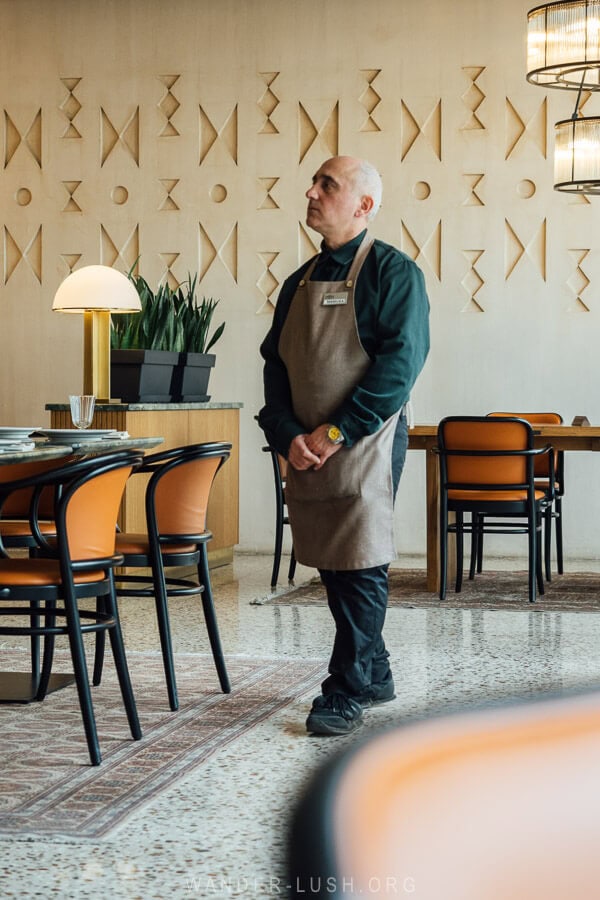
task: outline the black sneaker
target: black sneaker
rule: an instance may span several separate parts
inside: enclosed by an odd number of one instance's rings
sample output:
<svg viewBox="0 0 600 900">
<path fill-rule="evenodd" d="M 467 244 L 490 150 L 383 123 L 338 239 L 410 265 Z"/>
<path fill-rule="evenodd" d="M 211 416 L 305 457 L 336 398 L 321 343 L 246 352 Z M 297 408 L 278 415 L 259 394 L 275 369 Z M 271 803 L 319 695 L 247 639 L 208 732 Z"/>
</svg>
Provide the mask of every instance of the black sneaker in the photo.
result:
<svg viewBox="0 0 600 900">
<path fill-rule="evenodd" d="M 307 732 L 318 735 L 342 735 L 350 733 L 359 727 L 362 723 L 362 706 L 354 699 L 338 692 L 325 696 L 321 695 L 315 698 L 311 711 L 306 721 Z"/>
<path fill-rule="evenodd" d="M 391 678 L 384 682 L 379 682 L 371 684 L 357 699 L 363 708 L 367 708 L 373 706 L 380 705 L 394 700 L 396 696 L 394 683 Z"/>
</svg>

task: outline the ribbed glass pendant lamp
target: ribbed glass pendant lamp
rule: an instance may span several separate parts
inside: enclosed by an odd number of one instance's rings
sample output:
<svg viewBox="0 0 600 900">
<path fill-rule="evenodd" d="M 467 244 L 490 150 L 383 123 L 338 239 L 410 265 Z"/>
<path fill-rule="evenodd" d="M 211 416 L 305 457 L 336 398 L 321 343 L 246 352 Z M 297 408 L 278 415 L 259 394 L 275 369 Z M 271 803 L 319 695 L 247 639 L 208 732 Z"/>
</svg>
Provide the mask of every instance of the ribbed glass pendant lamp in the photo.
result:
<svg viewBox="0 0 600 900">
<path fill-rule="evenodd" d="M 580 116 L 579 109 L 582 93 L 600 91 L 600 0 L 562 0 L 533 8 L 528 14 L 527 67 L 527 80 L 535 85 L 578 92 L 572 118 L 556 122 L 555 129 L 554 189 L 565 192 L 589 194 L 600 194 L 600 116 Z"/>
</svg>

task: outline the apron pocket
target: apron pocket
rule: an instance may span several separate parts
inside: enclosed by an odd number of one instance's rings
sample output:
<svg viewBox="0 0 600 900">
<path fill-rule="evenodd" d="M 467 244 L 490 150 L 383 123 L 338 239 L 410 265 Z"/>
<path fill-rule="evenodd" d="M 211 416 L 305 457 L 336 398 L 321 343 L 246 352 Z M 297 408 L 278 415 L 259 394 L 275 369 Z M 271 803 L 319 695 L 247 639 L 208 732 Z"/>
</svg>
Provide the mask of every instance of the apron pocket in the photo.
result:
<svg viewBox="0 0 600 900">
<path fill-rule="evenodd" d="M 313 469 L 298 471 L 288 465 L 286 486 L 285 490 L 287 499 L 299 501 L 322 502 L 345 498 L 359 497 L 361 493 L 360 466 L 355 465 L 342 448 L 333 456 L 329 458 L 323 468 L 317 471 Z"/>
</svg>

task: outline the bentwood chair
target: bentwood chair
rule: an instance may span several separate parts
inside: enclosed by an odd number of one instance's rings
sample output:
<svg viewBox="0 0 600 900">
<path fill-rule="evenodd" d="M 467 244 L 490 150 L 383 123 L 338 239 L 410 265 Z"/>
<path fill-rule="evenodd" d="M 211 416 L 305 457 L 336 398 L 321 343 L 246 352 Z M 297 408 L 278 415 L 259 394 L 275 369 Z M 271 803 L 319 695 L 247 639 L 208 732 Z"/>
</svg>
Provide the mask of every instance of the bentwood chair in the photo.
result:
<svg viewBox="0 0 600 900">
<path fill-rule="evenodd" d="M 476 540 L 483 532 L 528 534 L 528 574 L 529 600 L 534 603 L 536 596 L 536 580 L 540 594 L 544 593 L 541 563 L 541 517 L 550 499 L 545 491 L 535 487 L 535 460 L 543 456 L 548 457 L 551 476 L 550 484 L 554 485 L 554 468 L 551 447 L 535 450 L 532 425 L 522 419 L 468 416 L 443 418 L 438 427 L 438 451 L 440 464 L 440 601 L 446 597 L 448 534 L 456 534 L 457 572 L 455 590 L 461 592 L 465 533 L 470 533 Z M 455 513 L 455 523 L 449 520 L 449 513 Z M 465 514 L 470 514 L 471 522 L 465 521 Z"/>
<path fill-rule="evenodd" d="M 293 898 L 410 897 L 430 900 L 556 900 L 597 897 L 600 871 L 597 837 L 600 832 L 600 781 L 597 763 L 600 753 L 600 694 L 596 692 L 434 717 L 371 735 L 337 755 L 313 776 L 296 808 L 288 840 L 288 878 Z"/>
<path fill-rule="evenodd" d="M 555 450 L 553 455 L 555 479 L 553 492 L 550 483 L 549 460 L 547 456 L 541 456 L 535 460 L 534 469 L 536 486 L 544 490 L 549 501 L 544 513 L 544 552 L 545 576 L 547 581 L 551 582 L 551 547 L 552 523 L 554 519 L 555 525 L 557 564 L 558 574 L 563 574 L 563 542 L 562 519 L 562 499 L 564 495 L 564 451 Z M 530 423 L 535 430 L 536 425 L 562 425 L 563 419 L 560 414 L 552 412 L 530 413 L 508 412 L 492 412 L 489 416 L 500 417 L 518 417 Z M 477 571 L 482 572 L 482 542 L 478 542 L 477 551 Z M 472 560 L 471 570 L 474 571 L 474 561 Z"/>
<path fill-rule="evenodd" d="M 73 463 L 23 479 L 0 484 L 0 506 L 12 491 L 31 490 L 30 527 L 40 554 L 34 558 L 0 558 L 0 617 L 11 617 L 8 624 L 0 624 L 0 635 L 19 635 L 45 638 L 42 668 L 35 699 L 44 699 L 50 677 L 55 635 L 67 635 L 90 758 L 93 765 L 99 765 L 101 758 L 82 636 L 88 633 L 104 634 L 108 631 L 122 696 L 132 736 L 139 740 L 141 732 L 127 665 L 116 604 L 113 569 L 123 561 L 115 551 L 115 535 L 118 512 L 128 477 L 141 462 L 141 455 L 132 451 L 120 451 Z M 50 489 L 54 495 L 53 519 L 56 527 L 56 538 L 48 541 L 38 526 L 41 496 Z M 96 598 L 96 611 L 81 608 L 79 601 L 86 598 Z M 29 618 L 28 625 L 14 625 L 12 616 Z"/>
<path fill-rule="evenodd" d="M 271 577 L 271 590 L 275 591 L 277 586 L 283 545 L 283 535 L 284 525 L 289 525 L 285 496 L 287 465 L 287 460 L 271 446 L 264 446 L 262 451 L 269 453 L 271 457 L 274 477 L 276 509 L 275 541 L 273 565 Z M 292 545 L 288 574 L 288 583 L 293 584 L 296 567 L 296 561 L 293 547 Z"/>
<path fill-rule="evenodd" d="M 7 551 L 17 549 L 26 549 L 35 550 L 37 543 L 33 535 L 29 523 L 30 505 L 33 488 L 12 492 L 5 500 L 0 515 L 0 556 L 8 556 Z M 62 467 L 70 462 L 72 458 L 65 458 L 0 465 L 0 486 L 4 482 L 24 479 Z M 39 517 L 38 526 L 45 536 L 55 535 L 55 526 L 52 520 L 53 515 L 54 493 L 51 488 L 47 488 L 40 497 L 38 513 Z"/>
<path fill-rule="evenodd" d="M 172 597 L 201 595 L 203 612 L 217 673 L 222 691 L 228 694 L 231 689 L 221 644 L 213 598 L 208 563 L 207 546 L 213 535 L 206 528 L 206 513 L 212 486 L 218 471 L 229 457 L 232 445 L 226 442 L 212 442 L 181 447 L 146 456 L 138 472 L 150 474 L 145 493 L 145 502 L 147 531 L 143 533 L 119 533 L 116 537 L 116 549 L 123 557 L 123 566 L 127 569 L 150 569 L 152 574 L 117 573 L 117 597 L 154 597 L 170 708 L 179 709 L 168 604 Z M 98 634 L 93 682 L 99 685 L 101 678 L 103 654 L 103 635 Z M 177 577 L 164 571 L 169 568 L 195 566 L 197 577 Z"/>
</svg>

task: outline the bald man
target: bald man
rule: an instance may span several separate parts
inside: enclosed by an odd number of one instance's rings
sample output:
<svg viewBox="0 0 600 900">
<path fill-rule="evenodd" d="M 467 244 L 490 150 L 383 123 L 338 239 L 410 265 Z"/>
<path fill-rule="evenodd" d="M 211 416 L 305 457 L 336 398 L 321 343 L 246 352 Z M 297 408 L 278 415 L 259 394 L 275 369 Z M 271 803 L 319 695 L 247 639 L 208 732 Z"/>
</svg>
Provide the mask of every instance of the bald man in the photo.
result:
<svg viewBox="0 0 600 900">
<path fill-rule="evenodd" d="M 307 225 L 322 235 L 321 252 L 284 281 L 271 328 L 263 343 L 265 404 L 258 417 L 268 440 L 288 461 L 286 499 L 297 561 L 319 570 L 335 625 L 334 645 L 321 695 L 315 698 L 306 723 L 309 734 L 345 735 L 361 725 L 365 708 L 395 699 L 395 687 L 382 632 L 387 608 L 389 563 L 396 558 L 392 510 L 409 440 L 404 409 L 429 349 L 429 306 L 422 272 L 407 255 L 370 235 L 368 228 L 381 203 L 382 180 L 371 163 L 342 155 L 325 161 L 314 175 L 308 192 Z"/>
</svg>

